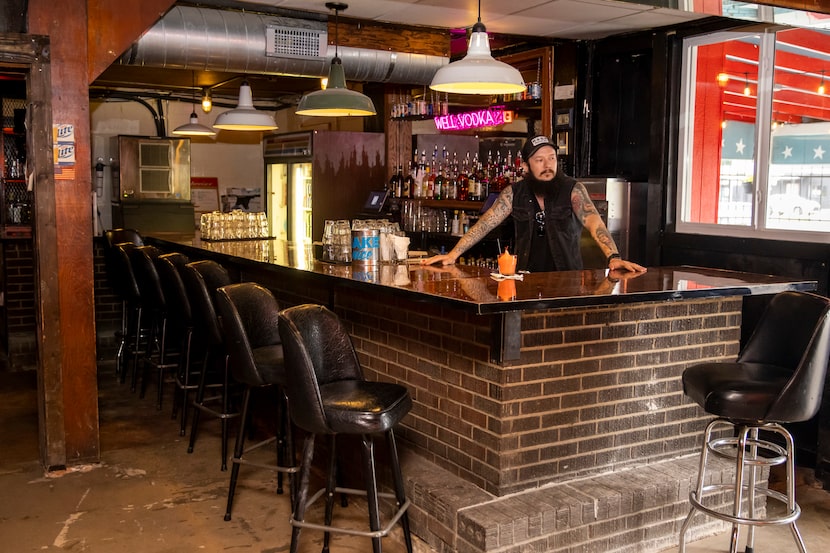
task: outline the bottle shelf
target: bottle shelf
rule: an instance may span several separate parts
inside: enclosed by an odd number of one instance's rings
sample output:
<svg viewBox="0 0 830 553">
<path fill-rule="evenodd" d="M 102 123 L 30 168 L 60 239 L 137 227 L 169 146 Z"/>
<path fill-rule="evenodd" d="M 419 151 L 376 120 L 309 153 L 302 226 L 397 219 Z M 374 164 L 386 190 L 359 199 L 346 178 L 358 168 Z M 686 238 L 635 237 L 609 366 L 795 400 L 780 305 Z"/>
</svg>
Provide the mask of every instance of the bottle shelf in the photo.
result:
<svg viewBox="0 0 830 553">
<path fill-rule="evenodd" d="M 456 209 L 468 211 L 479 210 L 483 207 L 484 201 L 439 200 L 424 198 L 390 198 L 390 201 L 394 201 L 398 202 L 403 201 L 419 201 L 423 207 L 437 208 L 440 209 Z"/>
</svg>

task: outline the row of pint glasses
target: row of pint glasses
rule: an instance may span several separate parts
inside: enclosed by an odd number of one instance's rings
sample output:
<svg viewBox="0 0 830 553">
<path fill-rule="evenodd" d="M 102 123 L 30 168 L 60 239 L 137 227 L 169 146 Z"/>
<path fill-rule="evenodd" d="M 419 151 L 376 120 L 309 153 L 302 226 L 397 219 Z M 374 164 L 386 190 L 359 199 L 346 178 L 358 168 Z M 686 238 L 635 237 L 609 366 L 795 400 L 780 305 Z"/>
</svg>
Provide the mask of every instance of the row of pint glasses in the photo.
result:
<svg viewBox="0 0 830 553">
<path fill-rule="evenodd" d="M 373 265 L 379 262 L 401 262 L 407 259 L 410 240 L 401 229 L 397 222 L 391 222 L 386 219 L 352 220 L 325 220 L 322 240 L 324 261 L 349 262 L 357 264 Z"/>
<path fill-rule="evenodd" d="M 451 229 L 451 221 L 448 210 L 432 208 L 423 206 L 420 200 L 405 200 L 401 202 L 401 224 L 405 231 L 414 232 L 422 232 L 449 233 Z"/>
<path fill-rule="evenodd" d="M 268 223 L 266 214 L 262 212 L 245 212 L 241 210 L 235 210 L 228 212 L 214 211 L 202 214 L 200 218 L 200 233 L 202 238 L 208 240 L 256 239 L 268 237 Z"/>
</svg>

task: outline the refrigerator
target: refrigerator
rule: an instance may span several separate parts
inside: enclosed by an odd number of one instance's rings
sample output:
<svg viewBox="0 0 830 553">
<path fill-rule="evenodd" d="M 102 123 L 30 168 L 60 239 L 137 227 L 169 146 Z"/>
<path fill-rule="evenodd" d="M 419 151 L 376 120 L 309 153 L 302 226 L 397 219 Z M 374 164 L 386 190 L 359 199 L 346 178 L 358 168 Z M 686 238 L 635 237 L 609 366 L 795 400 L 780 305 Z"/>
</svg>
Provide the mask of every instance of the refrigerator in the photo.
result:
<svg viewBox="0 0 830 553">
<path fill-rule="evenodd" d="M 270 135 L 263 140 L 263 155 L 265 164 L 266 208 L 271 236 L 304 245 L 321 239 L 325 220 L 352 219 L 360 213 L 371 192 L 385 188 L 386 172 L 385 140 L 383 133 L 320 130 Z"/>
<path fill-rule="evenodd" d="M 194 212 L 190 186 L 191 143 L 189 138 L 164 138 L 145 136 L 116 136 L 118 156 L 118 178 L 112 181 L 112 228 L 133 228 L 145 233 L 154 232 L 172 232 L 190 234 L 195 232 Z"/>
</svg>

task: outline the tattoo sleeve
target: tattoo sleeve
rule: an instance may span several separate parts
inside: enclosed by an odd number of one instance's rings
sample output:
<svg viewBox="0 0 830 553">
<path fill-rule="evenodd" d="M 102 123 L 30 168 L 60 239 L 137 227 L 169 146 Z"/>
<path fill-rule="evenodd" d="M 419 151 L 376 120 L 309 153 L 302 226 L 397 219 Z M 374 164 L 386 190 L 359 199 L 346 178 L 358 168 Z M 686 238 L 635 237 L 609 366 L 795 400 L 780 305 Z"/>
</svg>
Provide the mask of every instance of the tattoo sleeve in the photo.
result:
<svg viewBox="0 0 830 553">
<path fill-rule="evenodd" d="M 605 255 L 607 256 L 613 253 L 618 253 L 618 249 L 606 226 L 603 222 L 587 191 L 582 183 L 577 182 L 571 194 L 572 209 L 577 217 L 589 232 Z"/>
<path fill-rule="evenodd" d="M 459 240 L 450 253 L 457 258 L 485 237 L 488 233 L 499 225 L 509 216 L 512 211 L 512 186 L 508 186 L 500 194 L 494 203 L 478 220 Z"/>
</svg>

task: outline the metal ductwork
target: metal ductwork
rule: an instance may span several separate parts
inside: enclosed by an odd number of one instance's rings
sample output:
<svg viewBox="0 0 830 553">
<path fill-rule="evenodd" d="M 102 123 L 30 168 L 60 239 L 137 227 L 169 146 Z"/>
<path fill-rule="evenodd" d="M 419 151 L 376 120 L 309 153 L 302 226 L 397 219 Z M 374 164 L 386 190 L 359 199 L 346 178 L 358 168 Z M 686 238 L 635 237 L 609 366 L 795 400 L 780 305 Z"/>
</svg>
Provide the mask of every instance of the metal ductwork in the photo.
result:
<svg viewBox="0 0 830 553">
<path fill-rule="evenodd" d="M 273 16 L 247 12 L 185 6 L 175 6 L 123 54 L 116 63 L 160 68 L 316 77 L 327 77 L 336 47 L 327 44 L 327 23 L 318 21 Z M 346 47 L 337 48 L 348 80 L 423 85 L 429 84 L 438 69 L 450 61 L 447 57 Z"/>
</svg>

